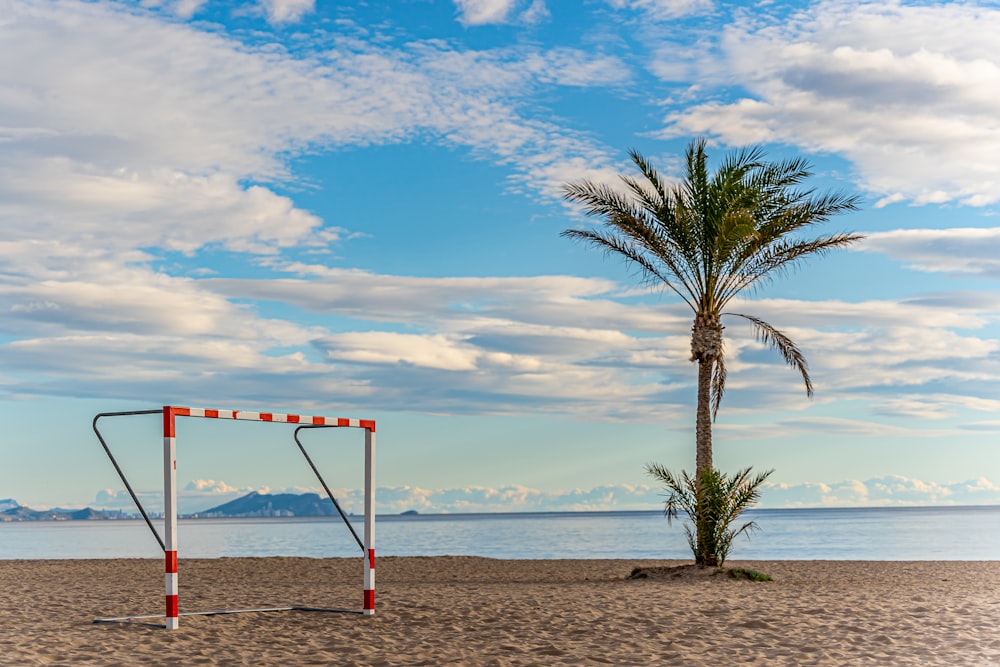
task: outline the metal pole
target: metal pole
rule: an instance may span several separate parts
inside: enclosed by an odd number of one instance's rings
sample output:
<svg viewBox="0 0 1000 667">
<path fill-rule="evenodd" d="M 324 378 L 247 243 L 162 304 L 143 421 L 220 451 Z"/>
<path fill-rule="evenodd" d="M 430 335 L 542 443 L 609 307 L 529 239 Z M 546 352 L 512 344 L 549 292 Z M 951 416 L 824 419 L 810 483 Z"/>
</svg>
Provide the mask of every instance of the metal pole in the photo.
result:
<svg viewBox="0 0 1000 667">
<path fill-rule="evenodd" d="M 160 536 L 153 525 L 147 513 L 138 499 L 127 479 L 108 446 L 97 426 L 98 420 L 103 417 L 159 414 L 162 410 L 143 410 L 137 411 L 98 413 L 94 418 L 92 424 L 93 429 L 106 453 L 144 520 L 162 549 L 166 550 L 164 541 Z"/>
<path fill-rule="evenodd" d="M 347 526 L 352 534 L 359 547 L 364 553 L 365 547 L 360 538 L 320 473 L 299 439 L 298 434 L 302 429 L 317 428 L 331 428 L 327 426 L 321 426 L 303 425 L 294 430 L 293 437 L 300 450 L 333 503 L 340 516 Z"/>
</svg>

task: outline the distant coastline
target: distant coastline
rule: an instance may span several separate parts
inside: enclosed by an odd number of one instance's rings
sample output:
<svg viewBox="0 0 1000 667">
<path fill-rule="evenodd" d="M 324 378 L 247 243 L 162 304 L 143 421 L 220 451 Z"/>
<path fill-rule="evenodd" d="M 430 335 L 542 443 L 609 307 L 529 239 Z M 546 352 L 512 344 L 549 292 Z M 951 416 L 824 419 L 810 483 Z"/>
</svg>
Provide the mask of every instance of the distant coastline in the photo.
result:
<svg viewBox="0 0 1000 667">
<path fill-rule="evenodd" d="M 133 515 L 119 510 L 96 510 L 91 508 L 75 509 L 56 508 L 45 510 L 35 510 L 25 506 L 17 505 L 13 507 L 8 507 L 0 511 L 0 522 L 45 521 L 120 520 L 139 517 L 138 513 Z"/>
<path fill-rule="evenodd" d="M 204 510 L 179 515 L 183 519 L 293 518 L 325 517 L 338 514 L 331 501 L 315 493 L 293 494 L 268 494 L 252 492 L 232 501 Z M 78 509 L 57 508 L 37 510 L 21 505 L 12 499 L 0 499 L 0 522 L 138 520 L 142 518 L 138 511 L 133 511 L 86 508 Z M 411 509 L 396 513 L 377 515 L 388 518 L 395 517 L 426 520 L 470 517 L 536 516 L 540 517 L 556 515 L 631 515 L 637 513 L 663 513 L 661 508 L 644 509 L 578 510 L 555 509 L 551 510 L 506 510 L 491 512 L 421 512 Z M 825 514 L 879 510 L 904 512 L 934 509 L 990 509 L 1000 507 L 996 504 L 978 504 L 974 505 L 896 505 L 829 507 L 759 507 L 751 509 L 750 513 L 762 515 L 807 512 L 821 512 Z M 162 512 L 149 512 L 150 519 L 162 519 Z M 354 513 L 344 511 L 350 516 Z"/>
<path fill-rule="evenodd" d="M 321 498 L 317 493 L 293 494 L 264 494 L 252 492 L 235 500 L 198 512 L 182 515 L 182 518 L 242 518 L 327 516 L 337 513 L 329 498 Z M 0 522 L 41 521 L 122 520 L 142 518 L 139 513 L 120 510 L 103 510 L 90 508 L 76 509 L 55 508 L 46 510 L 37 510 L 21 505 L 13 499 L 0 500 Z M 162 518 L 162 513 L 150 513 L 151 518 Z"/>
</svg>

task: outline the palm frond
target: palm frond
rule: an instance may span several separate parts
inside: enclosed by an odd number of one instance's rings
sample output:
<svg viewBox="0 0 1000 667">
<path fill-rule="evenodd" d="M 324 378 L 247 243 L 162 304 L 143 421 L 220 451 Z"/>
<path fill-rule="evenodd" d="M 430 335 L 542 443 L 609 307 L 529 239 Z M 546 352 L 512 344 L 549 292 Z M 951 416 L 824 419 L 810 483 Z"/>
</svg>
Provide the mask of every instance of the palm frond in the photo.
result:
<svg viewBox="0 0 1000 667">
<path fill-rule="evenodd" d="M 724 305 L 738 294 L 745 292 L 748 288 L 770 281 L 792 269 L 799 262 L 812 256 L 820 256 L 834 249 L 845 247 L 866 237 L 862 234 L 848 233 L 841 233 L 808 240 L 795 241 L 779 238 L 763 248 L 752 248 L 745 250 L 745 261 L 733 263 L 741 265 L 732 267 L 720 282 L 720 299 Z"/>
<path fill-rule="evenodd" d="M 713 180 L 713 187 L 722 192 L 746 191 L 747 180 L 749 175 L 765 166 L 763 161 L 764 151 L 761 146 L 746 146 L 728 154 L 719 167 Z"/>
<path fill-rule="evenodd" d="M 581 204 L 588 215 L 599 217 L 610 217 L 622 215 L 637 217 L 641 217 L 642 213 L 635 203 L 607 185 L 602 183 L 581 182 L 566 184 L 563 188 L 563 195 L 565 199 Z"/>
<path fill-rule="evenodd" d="M 716 420 L 718 411 L 725 391 L 725 386 L 727 375 L 724 356 L 720 354 L 714 361 L 712 380 L 711 397 L 712 395 L 711 407 L 712 421 Z"/>
<path fill-rule="evenodd" d="M 649 189 L 632 177 L 622 178 L 635 196 L 630 198 L 606 185 L 587 182 L 567 184 L 564 188 L 564 198 L 583 205 L 586 214 L 605 218 L 605 230 L 566 230 L 562 236 L 591 243 L 610 254 L 618 254 L 641 269 L 645 279 L 650 282 L 660 282 L 680 296 L 693 310 L 699 293 L 703 292 L 703 282 L 696 257 L 697 241 L 690 232 L 690 224 L 674 215 L 672 201 L 668 198 L 663 199 L 654 191 L 661 190 L 665 198 L 669 194 L 656 172 L 645 162 L 637 159 L 637 163 L 651 181 Z"/>
<path fill-rule="evenodd" d="M 660 174 L 642 154 L 633 149 L 628 153 L 645 180 L 645 183 L 627 175 L 621 178 L 652 214 L 656 224 L 663 230 L 665 238 L 669 239 L 681 252 L 690 265 L 697 258 L 698 238 L 695 233 L 697 226 L 691 224 L 691 216 L 686 213 L 691 209 L 686 203 L 683 184 L 670 187 Z"/>
<path fill-rule="evenodd" d="M 696 306 L 690 295 L 698 292 L 686 279 L 681 268 L 668 259 L 665 262 L 663 256 L 656 256 L 664 266 L 660 266 L 638 247 L 633 243 L 619 235 L 595 230 L 569 229 L 559 233 L 563 237 L 586 242 L 601 249 L 607 254 L 619 255 L 629 263 L 638 267 L 643 274 L 645 282 L 651 285 L 661 283 L 676 294 L 693 310 Z"/>
<path fill-rule="evenodd" d="M 645 210 L 653 216 L 659 218 L 665 207 L 669 207 L 669 200 L 665 200 L 662 194 L 654 189 L 649 187 L 642 181 L 630 175 L 621 175 L 621 179 L 633 194 Z"/>
<path fill-rule="evenodd" d="M 630 157 L 634 163 L 659 197 L 665 200 L 669 198 L 669 191 L 660 174 L 644 156 L 635 149 L 628 150 Z"/>
<path fill-rule="evenodd" d="M 741 317 L 752 323 L 756 339 L 779 352 L 787 364 L 798 370 L 802 376 L 808 397 L 813 398 L 813 386 L 808 371 L 808 366 L 804 356 L 797 346 L 789 337 L 766 322 L 753 316 L 737 313 L 727 313 L 725 314 Z"/>
<path fill-rule="evenodd" d="M 695 510 L 692 500 L 691 492 L 694 487 L 694 480 L 688 476 L 687 471 L 682 471 L 680 478 L 673 474 L 670 470 L 659 464 L 651 462 L 646 465 L 646 470 L 649 475 L 656 478 L 664 487 L 668 494 L 665 504 L 664 514 L 668 520 L 668 524 L 679 517 L 679 511 L 683 511 L 690 516 Z"/>
</svg>

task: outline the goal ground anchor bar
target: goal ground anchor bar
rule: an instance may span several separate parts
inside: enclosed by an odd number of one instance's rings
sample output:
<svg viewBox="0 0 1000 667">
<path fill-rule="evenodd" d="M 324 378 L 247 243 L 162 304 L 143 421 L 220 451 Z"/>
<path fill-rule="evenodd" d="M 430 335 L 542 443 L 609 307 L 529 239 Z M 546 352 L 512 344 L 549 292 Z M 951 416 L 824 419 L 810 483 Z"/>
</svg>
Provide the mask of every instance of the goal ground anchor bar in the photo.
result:
<svg viewBox="0 0 1000 667">
<path fill-rule="evenodd" d="M 184 612 L 179 612 L 179 616 L 204 616 L 246 613 L 279 612 L 291 611 L 337 613 L 363 615 L 363 611 L 357 610 L 303 606 L 292 606 L 253 608 L 225 610 L 215 610 Z M 149 614 L 117 617 L 101 618 L 94 619 L 92 623 L 125 623 L 150 619 L 165 619 L 164 614 Z M 165 624 L 154 625 L 164 626 Z"/>
</svg>

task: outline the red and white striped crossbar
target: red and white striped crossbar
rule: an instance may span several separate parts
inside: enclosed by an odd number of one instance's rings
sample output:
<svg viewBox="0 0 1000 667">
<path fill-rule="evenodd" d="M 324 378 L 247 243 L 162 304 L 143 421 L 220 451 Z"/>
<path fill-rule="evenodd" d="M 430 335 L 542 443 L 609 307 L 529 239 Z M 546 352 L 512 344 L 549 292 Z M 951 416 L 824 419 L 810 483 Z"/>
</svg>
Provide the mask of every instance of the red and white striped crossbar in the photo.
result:
<svg viewBox="0 0 1000 667">
<path fill-rule="evenodd" d="M 374 491 L 375 459 L 375 420 L 334 418 L 277 413 L 211 409 L 174 406 L 163 406 L 164 467 L 164 533 L 165 555 L 166 629 L 177 629 L 179 625 L 176 478 L 176 417 L 193 417 L 283 423 L 318 426 L 363 428 L 365 433 L 364 552 L 365 556 L 363 614 L 368 615 L 374 614 L 375 604 Z"/>
<path fill-rule="evenodd" d="M 179 416 L 239 420 L 337 427 L 348 427 L 363 428 L 374 432 L 376 427 L 374 420 L 351 419 L 276 413 L 198 408 L 171 406 L 163 407 L 165 421 L 169 410 L 172 416 Z"/>
</svg>

